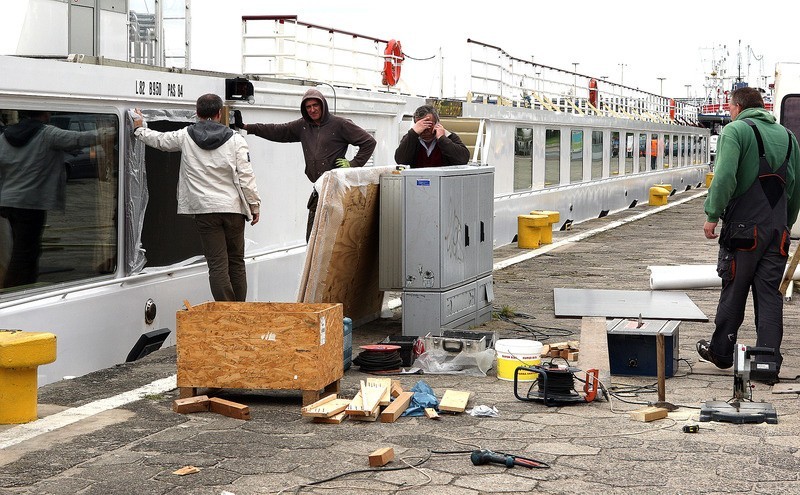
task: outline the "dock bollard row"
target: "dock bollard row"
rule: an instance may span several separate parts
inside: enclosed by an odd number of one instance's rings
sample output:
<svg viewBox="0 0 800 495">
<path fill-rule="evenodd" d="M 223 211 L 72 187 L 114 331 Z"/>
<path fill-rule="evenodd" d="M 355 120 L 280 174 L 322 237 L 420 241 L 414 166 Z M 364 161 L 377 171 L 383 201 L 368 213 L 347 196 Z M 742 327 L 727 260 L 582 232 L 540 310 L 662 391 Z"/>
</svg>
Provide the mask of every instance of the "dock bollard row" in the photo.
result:
<svg viewBox="0 0 800 495">
<path fill-rule="evenodd" d="M 53 333 L 0 330 L 0 424 L 15 424 L 26 423 L 37 419 L 38 366 L 54 362 L 56 358 L 56 337 Z"/>
<path fill-rule="evenodd" d="M 518 247 L 524 249 L 533 249 L 537 248 L 542 244 L 548 244 L 552 243 L 552 235 L 553 225 L 558 222 L 560 218 L 560 214 L 556 211 L 534 210 L 526 215 L 518 215 Z"/>
</svg>

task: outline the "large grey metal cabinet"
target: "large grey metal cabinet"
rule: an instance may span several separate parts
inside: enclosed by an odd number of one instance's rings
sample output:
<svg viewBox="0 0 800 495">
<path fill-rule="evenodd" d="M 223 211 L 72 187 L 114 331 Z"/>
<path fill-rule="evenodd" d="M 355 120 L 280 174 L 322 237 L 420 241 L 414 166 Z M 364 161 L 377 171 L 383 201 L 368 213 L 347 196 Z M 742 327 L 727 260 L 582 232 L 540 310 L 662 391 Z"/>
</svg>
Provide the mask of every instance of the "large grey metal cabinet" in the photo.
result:
<svg viewBox="0 0 800 495">
<path fill-rule="evenodd" d="M 442 328 L 469 326 L 487 321 L 491 317 L 492 287 L 493 213 L 494 167 L 452 166 L 404 170 L 398 175 L 388 175 L 381 178 L 380 283 L 382 290 L 403 290 L 403 335 L 425 335 L 429 332 L 437 333 Z"/>
</svg>

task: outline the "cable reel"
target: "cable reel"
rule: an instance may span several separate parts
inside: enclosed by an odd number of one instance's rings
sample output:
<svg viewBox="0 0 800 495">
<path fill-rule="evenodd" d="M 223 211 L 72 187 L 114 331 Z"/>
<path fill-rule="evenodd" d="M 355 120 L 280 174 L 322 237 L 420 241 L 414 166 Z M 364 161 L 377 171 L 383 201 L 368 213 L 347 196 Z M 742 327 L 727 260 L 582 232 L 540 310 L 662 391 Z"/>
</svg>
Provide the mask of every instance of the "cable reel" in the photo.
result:
<svg viewBox="0 0 800 495">
<path fill-rule="evenodd" d="M 590 402 L 595 400 L 599 387 L 599 373 L 597 369 L 590 369 L 585 372 L 585 379 L 578 378 L 575 374 L 582 370 L 574 367 L 560 366 L 551 363 L 547 365 L 539 366 L 525 366 L 517 367 L 514 373 L 514 394 L 517 399 L 524 401 L 539 401 L 550 407 L 575 403 Z M 518 378 L 521 372 L 537 373 L 537 380 L 532 382 L 524 396 L 520 395 L 519 390 L 520 382 Z M 583 383 L 583 395 L 578 392 L 575 383 L 576 380 Z"/>
</svg>

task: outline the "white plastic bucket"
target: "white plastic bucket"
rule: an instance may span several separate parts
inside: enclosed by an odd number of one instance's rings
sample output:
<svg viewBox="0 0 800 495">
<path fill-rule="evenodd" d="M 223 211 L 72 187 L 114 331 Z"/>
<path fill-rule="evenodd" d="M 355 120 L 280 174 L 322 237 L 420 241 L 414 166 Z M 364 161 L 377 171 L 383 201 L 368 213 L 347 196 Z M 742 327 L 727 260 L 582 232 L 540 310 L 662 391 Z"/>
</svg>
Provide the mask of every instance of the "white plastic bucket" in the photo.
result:
<svg viewBox="0 0 800 495">
<path fill-rule="evenodd" d="M 506 380 L 513 381 L 516 368 L 521 366 L 528 367 L 533 366 L 537 366 L 541 364 L 540 354 L 543 346 L 542 342 L 522 339 L 502 339 L 496 341 L 495 346 L 497 358 L 497 377 L 502 380 Z M 530 371 L 520 371 L 517 377 L 518 381 L 525 382 L 536 381 L 538 374 Z"/>
</svg>

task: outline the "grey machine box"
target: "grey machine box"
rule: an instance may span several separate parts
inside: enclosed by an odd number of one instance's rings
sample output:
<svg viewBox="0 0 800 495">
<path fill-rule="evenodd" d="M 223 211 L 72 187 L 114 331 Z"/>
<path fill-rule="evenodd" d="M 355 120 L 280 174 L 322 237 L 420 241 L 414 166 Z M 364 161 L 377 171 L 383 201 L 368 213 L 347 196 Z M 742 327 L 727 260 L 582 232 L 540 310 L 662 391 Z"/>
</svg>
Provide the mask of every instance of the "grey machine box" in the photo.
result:
<svg viewBox="0 0 800 495">
<path fill-rule="evenodd" d="M 384 291 L 403 290 L 403 334 L 423 336 L 432 330 L 478 324 L 491 319 L 493 248 L 494 167 L 470 166 L 459 166 L 407 169 L 398 174 L 381 176 L 380 193 L 379 286 Z"/>
</svg>

